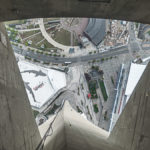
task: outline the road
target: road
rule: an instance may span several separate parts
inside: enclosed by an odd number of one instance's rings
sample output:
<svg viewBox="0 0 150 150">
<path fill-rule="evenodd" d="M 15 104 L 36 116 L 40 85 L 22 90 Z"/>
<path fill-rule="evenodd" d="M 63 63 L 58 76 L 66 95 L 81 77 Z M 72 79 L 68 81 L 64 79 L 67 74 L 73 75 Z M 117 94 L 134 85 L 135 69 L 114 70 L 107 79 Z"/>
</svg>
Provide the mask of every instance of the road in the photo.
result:
<svg viewBox="0 0 150 150">
<path fill-rule="evenodd" d="M 134 28 L 134 24 L 135 23 L 131 22 L 129 24 L 129 32 L 130 36 L 129 40 L 129 44 L 128 47 L 129 45 L 129 50 L 132 50 L 130 51 L 134 53 L 140 51 L 142 49 L 140 45 L 139 41 L 136 40 Z"/>
<path fill-rule="evenodd" d="M 62 63 L 69 62 L 74 63 L 81 62 L 85 62 L 96 59 L 106 58 L 122 54 L 128 53 L 129 51 L 128 52 L 128 48 L 127 46 L 123 46 L 118 48 L 112 49 L 109 50 L 104 52 L 91 55 L 82 56 L 78 57 L 67 58 L 57 57 L 50 56 L 37 53 L 31 51 L 27 51 L 15 46 L 12 46 L 14 51 L 15 52 L 24 56 L 27 56 L 34 59 L 48 63 L 52 62 L 53 63 Z"/>
</svg>

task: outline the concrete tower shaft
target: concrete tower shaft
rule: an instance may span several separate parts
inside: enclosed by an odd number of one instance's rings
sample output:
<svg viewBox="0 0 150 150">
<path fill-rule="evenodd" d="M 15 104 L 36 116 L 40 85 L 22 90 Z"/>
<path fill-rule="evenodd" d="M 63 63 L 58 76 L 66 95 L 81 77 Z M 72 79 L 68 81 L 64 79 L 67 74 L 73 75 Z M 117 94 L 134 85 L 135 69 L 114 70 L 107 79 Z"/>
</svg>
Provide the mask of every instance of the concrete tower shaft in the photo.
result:
<svg viewBox="0 0 150 150">
<path fill-rule="evenodd" d="M 14 55 L 9 41 L 7 35 L 5 28 L 3 24 L 0 24 L 0 115 L 1 113 L 0 122 L 0 149 L 3 150 L 34 150 L 40 140 L 40 135 L 33 116 L 32 112 L 24 86 Z"/>
<path fill-rule="evenodd" d="M 126 106 L 115 126 L 113 130 L 110 134 L 107 132 L 97 127 L 82 117 L 76 111 L 72 109 L 68 102 L 66 102 L 64 107 L 60 114 L 59 114 L 52 127 L 54 132 L 53 132 L 52 136 L 50 136 L 46 139 L 45 146 L 48 150 L 148 150 L 150 146 L 150 92 L 149 88 L 150 82 L 150 63 L 149 63 L 144 73 L 135 89 Z M 49 126 L 51 120 L 50 120 L 44 124 L 39 128 L 43 137 L 43 135 Z"/>
<path fill-rule="evenodd" d="M 45 144 L 45 149 L 50 150 L 150 150 L 150 92 L 149 88 L 150 84 L 150 63 L 146 69 L 140 81 L 134 91 L 130 99 L 116 125 L 110 135 L 101 129 L 96 127 L 92 124 L 83 118 L 77 113 L 66 103 L 63 109 L 59 114 L 53 125 L 53 134 L 46 139 Z M 14 55 L 3 24 L 0 24 L 0 112 L 1 116 L 0 121 L 0 150 L 35 150 L 45 132 L 49 126 L 50 120 L 48 121 L 40 127 L 41 137 L 39 131 L 35 123 L 31 109 L 19 71 Z M 1 0 L 0 11 L 0 21 L 6 21 L 16 19 L 47 17 L 61 17 L 59 16 L 68 17 L 96 17 L 116 19 L 135 21 L 145 23 L 150 23 L 150 0 L 52 0 L 34 0 L 30 1 L 24 0 Z"/>
</svg>

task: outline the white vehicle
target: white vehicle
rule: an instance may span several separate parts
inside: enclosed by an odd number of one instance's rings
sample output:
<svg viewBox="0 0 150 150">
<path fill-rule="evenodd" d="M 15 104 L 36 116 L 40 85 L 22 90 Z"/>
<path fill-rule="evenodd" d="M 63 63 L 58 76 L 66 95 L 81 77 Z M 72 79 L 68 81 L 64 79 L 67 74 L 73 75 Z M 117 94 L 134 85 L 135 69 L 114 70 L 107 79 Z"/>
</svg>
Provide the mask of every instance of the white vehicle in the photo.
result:
<svg viewBox="0 0 150 150">
<path fill-rule="evenodd" d="M 65 64 L 71 64 L 73 62 L 65 62 Z"/>
</svg>

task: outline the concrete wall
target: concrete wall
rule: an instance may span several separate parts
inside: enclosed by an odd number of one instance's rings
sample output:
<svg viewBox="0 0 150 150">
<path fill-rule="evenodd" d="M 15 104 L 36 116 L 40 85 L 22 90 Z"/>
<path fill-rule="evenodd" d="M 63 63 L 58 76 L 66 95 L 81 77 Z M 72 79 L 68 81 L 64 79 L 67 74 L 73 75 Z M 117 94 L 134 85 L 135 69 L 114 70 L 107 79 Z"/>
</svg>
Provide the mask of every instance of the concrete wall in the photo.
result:
<svg viewBox="0 0 150 150">
<path fill-rule="evenodd" d="M 63 109 L 58 115 L 52 127 L 53 133 L 52 135 L 47 137 L 45 143 L 45 150 L 121 150 L 117 145 L 117 148 L 114 144 L 110 144 L 107 140 L 109 133 L 102 129 L 96 126 L 84 118 L 78 113 L 70 106 L 69 102 L 66 101 L 65 105 Z M 53 117 L 49 119 L 49 120 L 39 127 L 40 132 L 42 137 L 48 128 L 53 119 Z"/>
<path fill-rule="evenodd" d="M 150 23 L 150 1 L 148 0 L 30 0 L 0 0 L 1 5 L 0 6 L 0 21 L 5 21 L 14 19 L 33 18 L 54 17 L 93 17 L 108 18 L 126 20 L 130 20 L 137 21 L 145 23 Z M 106 2 L 104 1 L 109 1 L 111 2 Z"/>
<path fill-rule="evenodd" d="M 68 102 L 67 101 L 64 107 L 64 120 L 65 132 L 66 138 L 67 150 L 116 150 L 116 147 L 113 147 L 113 145 L 109 145 L 109 144 L 107 141 L 107 139 L 109 135 L 109 133 L 102 129 L 96 126 L 84 118 L 78 113 L 73 109 L 70 106 Z"/>
<path fill-rule="evenodd" d="M 14 55 L 6 34 L 6 31 L 3 25 L 4 24 L 0 24 L 0 150 L 34 150 L 40 140 L 40 137 L 38 129 L 35 123 L 31 108 L 27 97 L 22 79 L 18 69 Z"/>
<path fill-rule="evenodd" d="M 72 109 L 68 102 L 66 102 L 64 108 L 58 116 L 53 126 L 54 133 L 46 139 L 45 146 L 47 149 L 45 150 L 149 150 L 150 146 L 150 88 L 149 90 L 150 82 L 150 62 L 144 73 L 135 89 L 126 106 L 124 110 L 110 135 L 109 133 L 97 127 L 84 118 L 78 113 Z M 50 121 L 48 121 L 40 127 L 40 131 L 46 130 L 48 128 Z"/>
<path fill-rule="evenodd" d="M 44 150 L 67 150 L 66 145 L 67 147 L 66 142 L 65 130 L 64 121 L 63 112 L 60 112 L 58 116 L 52 126 L 52 128 L 53 129 L 49 130 L 49 135 L 52 135 L 46 138 Z M 54 117 L 53 115 L 50 119 L 40 126 L 39 127 L 40 132 L 41 136 L 42 137 L 43 137 L 49 127 L 50 123 L 53 121 Z"/>
<path fill-rule="evenodd" d="M 125 108 L 115 126 L 109 138 L 110 141 L 120 146 L 125 150 L 149 150 L 150 148 L 150 62 L 136 87 Z"/>
</svg>

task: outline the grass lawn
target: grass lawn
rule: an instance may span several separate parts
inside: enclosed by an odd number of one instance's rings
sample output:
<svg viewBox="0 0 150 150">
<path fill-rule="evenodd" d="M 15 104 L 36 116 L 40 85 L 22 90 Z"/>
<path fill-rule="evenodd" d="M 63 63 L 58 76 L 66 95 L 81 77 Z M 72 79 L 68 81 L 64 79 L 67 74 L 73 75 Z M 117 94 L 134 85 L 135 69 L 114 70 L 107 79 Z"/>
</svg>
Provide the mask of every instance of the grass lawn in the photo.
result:
<svg viewBox="0 0 150 150">
<path fill-rule="evenodd" d="M 55 111 L 61 106 L 59 105 L 54 104 L 53 108 L 45 115 L 50 115 L 55 113 Z"/>
<path fill-rule="evenodd" d="M 95 81 L 90 81 L 88 85 L 89 87 L 89 89 L 91 96 L 92 99 L 98 98 L 96 90 L 96 86 L 97 82 L 94 80 Z"/>
<path fill-rule="evenodd" d="M 150 35 L 150 29 L 147 33 Z"/>
<path fill-rule="evenodd" d="M 75 35 L 73 35 L 73 46 L 77 46 L 78 45 L 78 41 Z"/>
<path fill-rule="evenodd" d="M 9 21 L 5 22 L 6 25 L 13 24 L 22 24 L 26 22 L 26 20 L 12 20 L 14 21 Z"/>
<path fill-rule="evenodd" d="M 108 97 L 104 83 L 104 81 L 103 80 L 99 80 L 99 84 L 101 89 L 101 91 L 103 95 L 104 101 L 107 101 Z"/>
<path fill-rule="evenodd" d="M 87 106 L 88 113 L 90 117 L 91 121 L 92 119 L 92 117 L 89 110 L 89 107 Z"/>
<path fill-rule="evenodd" d="M 39 44 L 44 44 L 45 46 L 45 48 L 53 48 L 55 47 L 46 40 L 45 40 Z"/>
<path fill-rule="evenodd" d="M 41 31 L 40 30 L 36 30 L 34 31 L 29 31 L 21 33 L 20 34 L 22 38 L 23 39 L 37 33 Z"/>
<path fill-rule="evenodd" d="M 56 30 L 58 31 L 54 32 L 54 36 L 53 39 L 57 41 L 59 43 L 70 46 L 70 40 L 71 36 L 70 32 L 63 29 L 60 29 L 60 31 Z"/>
<path fill-rule="evenodd" d="M 97 104 L 94 104 L 93 106 L 95 114 L 96 113 L 98 113 L 99 112 Z"/>
<path fill-rule="evenodd" d="M 137 29 L 139 25 L 139 23 L 135 23 L 136 27 Z"/>
<path fill-rule="evenodd" d="M 36 48 L 39 48 L 39 46 L 35 44 L 38 44 L 36 43 L 42 40 L 43 38 L 42 34 L 41 33 L 31 38 L 29 38 L 23 41 L 24 43 L 24 45 L 27 41 L 31 40 L 32 42 L 31 46 L 30 44 L 29 46 Z"/>
<path fill-rule="evenodd" d="M 29 38 L 27 40 L 24 40 L 24 42 L 23 42 L 25 44 L 27 41 L 31 40 L 32 41 L 32 44 L 31 45 L 29 45 L 30 47 L 37 48 L 37 49 L 45 50 L 45 51 L 49 51 L 49 49 L 54 48 L 54 46 L 52 45 L 49 42 L 47 42 L 47 40 L 43 40 L 44 38 L 41 33 L 31 38 Z M 43 44 L 45 45 L 45 48 L 43 49 L 41 48 L 41 46 Z M 39 41 L 43 40 L 42 42 Z M 39 44 L 36 43 L 40 42 Z"/>
<path fill-rule="evenodd" d="M 38 111 L 34 110 L 32 110 L 35 118 L 36 118 L 36 116 L 40 113 Z"/>
</svg>

